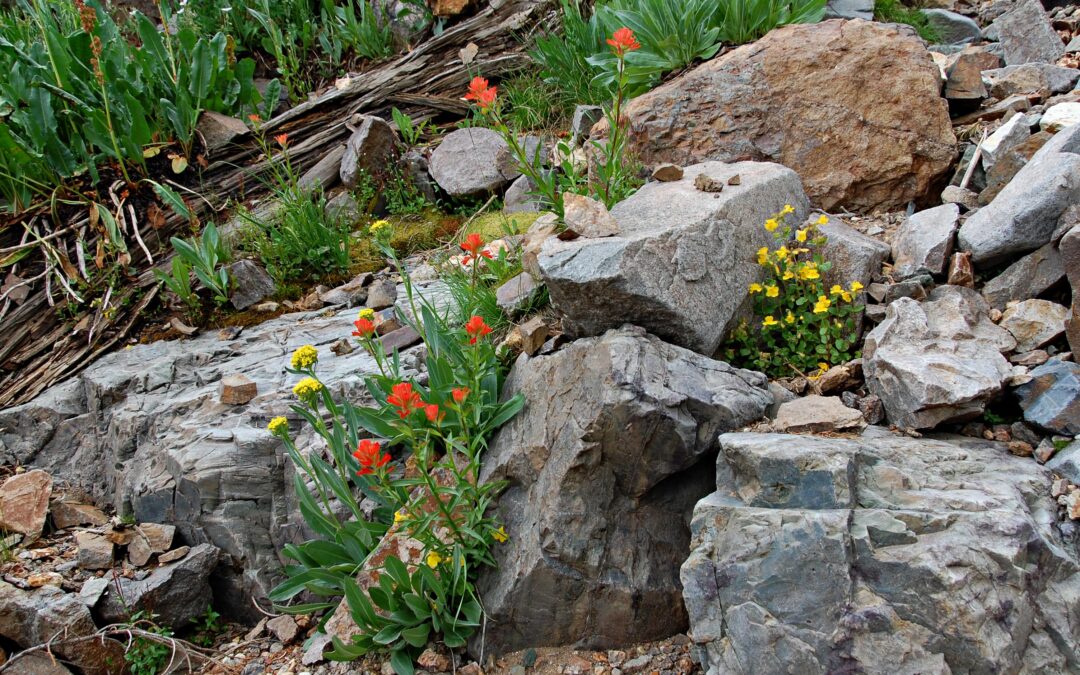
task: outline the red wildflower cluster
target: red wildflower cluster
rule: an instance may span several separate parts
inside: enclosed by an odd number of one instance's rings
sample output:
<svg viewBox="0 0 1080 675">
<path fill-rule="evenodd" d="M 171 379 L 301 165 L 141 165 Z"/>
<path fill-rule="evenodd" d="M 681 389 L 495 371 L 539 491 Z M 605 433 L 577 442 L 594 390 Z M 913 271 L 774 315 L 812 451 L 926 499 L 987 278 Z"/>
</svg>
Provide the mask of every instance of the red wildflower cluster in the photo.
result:
<svg viewBox="0 0 1080 675">
<path fill-rule="evenodd" d="M 483 257 L 489 259 L 493 258 L 491 252 L 483 248 L 485 243 L 480 235 L 475 233 L 470 233 L 460 245 L 461 248 L 468 253 L 462 260 L 462 265 L 467 266 L 471 263 L 474 257 Z"/>
<path fill-rule="evenodd" d="M 356 330 L 352 331 L 352 335 L 358 337 L 366 339 L 371 337 L 375 332 L 375 326 L 371 321 L 360 316 L 354 323 Z"/>
<path fill-rule="evenodd" d="M 393 386 L 391 395 L 387 397 L 387 402 L 392 406 L 398 408 L 398 414 L 400 418 L 404 419 L 409 416 L 412 412 L 419 409 L 424 405 L 419 394 L 413 388 L 412 384 L 407 382 L 402 382 Z"/>
<path fill-rule="evenodd" d="M 632 30 L 626 27 L 624 27 L 615 31 L 612 38 L 606 41 L 616 56 L 621 57 L 627 53 L 641 48 Z"/>
<path fill-rule="evenodd" d="M 456 403 L 461 404 L 467 397 L 470 392 L 469 388 L 461 387 L 459 388 L 454 388 L 452 391 L 452 398 Z"/>
<path fill-rule="evenodd" d="M 283 148 L 286 148 L 288 144 L 288 136 L 285 132 L 274 137 L 276 142 Z"/>
<path fill-rule="evenodd" d="M 469 344 L 476 344 L 479 338 L 484 337 L 493 331 L 484 321 L 482 317 L 474 314 L 465 325 L 465 332 L 470 336 Z"/>
<path fill-rule="evenodd" d="M 476 102 L 481 111 L 485 113 L 494 106 L 497 96 L 497 87 L 490 86 L 487 79 L 480 77 L 474 77 L 471 81 L 464 99 Z"/>
<path fill-rule="evenodd" d="M 384 466 L 390 461 L 390 457 L 387 453 L 382 453 L 380 443 L 368 439 L 360 440 L 357 450 L 352 454 L 358 461 L 361 467 L 356 474 L 363 476 L 374 473 L 375 470 Z"/>
</svg>

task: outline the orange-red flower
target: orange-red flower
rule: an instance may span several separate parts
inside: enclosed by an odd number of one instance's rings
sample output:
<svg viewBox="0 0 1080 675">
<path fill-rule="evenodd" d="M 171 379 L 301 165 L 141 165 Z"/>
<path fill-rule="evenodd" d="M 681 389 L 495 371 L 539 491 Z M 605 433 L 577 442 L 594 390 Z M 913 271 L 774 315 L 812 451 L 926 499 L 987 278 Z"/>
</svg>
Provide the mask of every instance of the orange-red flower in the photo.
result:
<svg viewBox="0 0 1080 675">
<path fill-rule="evenodd" d="M 482 317 L 474 314 L 465 325 L 466 332 L 470 337 L 469 344 L 475 344 L 480 338 L 489 334 L 492 330 L 484 321 Z"/>
<path fill-rule="evenodd" d="M 463 402 L 467 397 L 470 392 L 469 388 L 462 387 L 458 388 L 454 388 L 452 391 L 452 397 L 455 402 L 459 404 Z"/>
<path fill-rule="evenodd" d="M 400 418 L 404 419 L 415 410 L 420 409 L 423 405 L 420 395 L 414 390 L 412 384 L 407 382 L 402 382 L 393 386 L 391 395 L 387 397 L 387 402 L 398 409 L 398 414 Z"/>
<path fill-rule="evenodd" d="M 364 338 L 369 338 L 375 333 L 375 325 L 369 320 L 360 316 L 354 323 L 356 329 L 352 333 L 353 336 Z"/>
<path fill-rule="evenodd" d="M 620 57 L 624 55 L 628 52 L 640 49 L 641 45 L 638 42 L 632 30 L 626 27 L 624 27 L 615 31 L 612 38 L 606 41 L 611 48 L 615 55 Z"/>
<path fill-rule="evenodd" d="M 251 122 L 256 123 L 260 122 L 261 120 L 260 116 L 257 114 L 253 113 L 248 116 L 248 118 Z"/>
<path fill-rule="evenodd" d="M 425 416 L 430 423 L 438 423 L 445 417 L 445 413 L 440 413 L 438 406 L 434 404 L 429 404 L 424 407 Z"/>
<path fill-rule="evenodd" d="M 460 245 L 463 250 L 473 255 L 477 255 L 478 251 L 484 246 L 484 242 L 481 236 L 476 233 L 470 233 Z"/>
<path fill-rule="evenodd" d="M 381 452 L 381 447 L 379 443 L 368 439 L 360 440 L 357 450 L 352 454 L 358 461 L 361 467 L 356 474 L 361 476 L 371 474 L 377 469 L 382 467 L 390 461 L 390 455 Z"/>
<path fill-rule="evenodd" d="M 475 101 L 483 113 L 493 106 L 497 97 L 497 87 L 490 86 L 487 79 L 480 77 L 474 77 L 471 81 L 467 92 L 465 96 L 465 100 Z"/>
<path fill-rule="evenodd" d="M 283 148 L 287 147 L 288 143 L 288 136 L 285 132 L 274 137 L 276 142 Z"/>
</svg>

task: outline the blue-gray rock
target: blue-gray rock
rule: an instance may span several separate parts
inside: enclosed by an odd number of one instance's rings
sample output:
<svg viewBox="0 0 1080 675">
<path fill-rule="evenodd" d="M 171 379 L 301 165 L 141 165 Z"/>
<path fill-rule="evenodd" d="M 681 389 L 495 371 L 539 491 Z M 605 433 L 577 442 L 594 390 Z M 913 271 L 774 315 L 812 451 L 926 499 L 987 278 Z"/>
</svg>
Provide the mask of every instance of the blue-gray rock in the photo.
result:
<svg viewBox="0 0 1080 675">
<path fill-rule="evenodd" d="M 824 275 L 825 285 L 839 284 L 846 287 L 856 280 L 865 287 L 881 275 L 883 261 L 887 259 L 890 253 L 889 245 L 878 239 L 864 234 L 845 224 L 838 218 L 832 218 L 825 224 L 818 227 L 818 231 L 828 238 L 822 248 L 822 256 L 833 265 Z"/>
<path fill-rule="evenodd" d="M 441 189 L 452 197 L 459 198 L 477 196 L 499 191 L 520 175 L 507 144 L 496 131 L 482 127 L 473 127 L 453 131 L 445 136 L 440 144 L 430 155 L 429 168 L 431 175 Z"/>
<path fill-rule="evenodd" d="M 270 276 L 261 265 L 251 260 L 244 259 L 232 263 L 226 267 L 231 283 L 232 289 L 229 300 L 235 309 L 243 310 L 274 294 L 276 290 L 276 285 Z"/>
<path fill-rule="evenodd" d="M 1048 90 L 1052 93 L 1065 93 L 1071 91 L 1080 77 L 1080 70 L 1046 63 L 1027 63 L 982 71 L 983 77 L 990 82 L 991 95 L 1003 99 L 1015 94 L 1022 94 Z"/>
<path fill-rule="evenodd" d="M 482 640 L 487 653 L 500 654 L 529 647 L 572 644 L 584 648 L 607 648 L 664 637 L 686 629 L 686 614 L 681 603 L 678 570 L 688 551 L 689 535 L 685 518 L 696 501 L 715 489 L 712 468 L 718 431 L 738 428 L 760 418 L 772 400 L 764 375 L 736 368 L 664 342 L 631 326 L 575 342 L 550 355 L 519 359 L 508 377 L 505 395 L 525 394 L 524 411 L 499 430 L 486 452 L 481 479 L 510 481 L 498 504 L 498 514 L 511 538 L 492 551 L 499 566 L 484 569 L 477 584 L 488 619 L 485 636 L 475 635 L 476 652 Z"/>
<path fill-rule="evenodd" d="M 1073 362 L 1054 359 L 1030 371 L 1032 380 L 1016 388 L 1015 392 L 1019 400 L 1026 421 L 1053 433 L 1064 434 L 1072 436 L 1080 435 L 1080 364 Z"/>
<path fill-rule="evenodd" d="M 884 320 L 867 335 L 863 351 L 865 380 L 869 391 L 881 399 L 889 421 L 898 426 L 917 429 L 932 428 L 941 423 L 969 419 L 982 413 L 987 402 L 999 393 L 1012 370 L 1001 352 L 1015 348 L 1015 341 L 1008 332 L 994 324 L 988 317 L 989 306 L 974 290 L 957 286 L 940 286 L 932 292 L 927 301 L 920 303 L 910 298 L 900 298 L 889 305 Z"/>
<path fill-rule="evenodd" d="M 1005 63 L 1011 65 L 1035 62 L 1053 63 L 1064 54 L 1065 46 L 1053 27 L 1042 5 L 1036 0 L 1016 0 L 1009 11 L 994 20 L 990 27 L 1002 46 Z"/>
<path fill-rule="evenodd" d="M 669 341 L 709 355 L 714 353 L 746 300 L 748 284 L 760 280 L 761 270 L 754 257 L 758 248 L 775 243 L 762 224 L 789 203 L 795 210 L 788 222 L 801 223 L 810 207 L 796 173 L 778 164 L 751 162 L 725 163 L 709 162 L 686 168 L 682 181 L 649 183 L 611 210 L 621 234 L 598 239 L 544 240 L 537 262 L 555 309 L 563 315 L 563 327 L 573 336 L 595 335 L 627 323 L 638 325 Z M 701 174 L 725 183 L 734 174 L 741 174 L 741 185 L 729 185 L 720 193 L 706 193 L 695 188 L 695 179 Z"/>
<path fill-rule="evenodd" d="M 521 175 L 507 188 L 504 198 L 503 213 L 536 212 L 541 211 L 542 201 L 532 193 L 536 189 L 536 185 L 529 176 Z"/>
<path fill-rule="evenodd" d="M 895 276 L 902 279 L 924 272 L 939 276 L 944 273 L 952 252 L 955 233 L 958 227 L 959 207 L 955 204 L 945 204 L 910 215 L 901 225 L 894 237 L 892 248 Z"/>
<path fill-rule="evenodd" d="M 1027 140 L 1031 135 L 1030 124 L 1026 115 L 1017 113 L 992 133 L 982 144 L 983 152 L 982 160 L 983 168 L 988 171 L 992 168 L 995 162 L 1009 150 Z"/>
<path fill-rule="evenodd" d="M 872 20 L 874 11 L 874 0 L 829 0 L 826 6 L 825 18 L 855 19 Z"/>
<path fill-rule="evenodd" d="M 1072 484 L 1080 485 L 1080 441 L 1074 441 L 1063 448 L 1057 451 L 1045 465 L 1049 469 L 1061 475 L 1069 480 Z"/>
<path fill-rule="evenodd" d="M 940 42 L 947 45 L 959 45 L 979 41 L 982 36 L 981 30 L 976 22 L 970 18 L 948 10 L 935 8 L 921 10 L 931 26 L 936 29 L 940 37 Z"/>
<path fill-rule="evenodd" d="M 1038 296 L 1065 278 L 1065 271 L 1058 247 L 1052 241 L 1018 260 L 997 276 L 989 280 L 982 289 L 982 295 L 993 308 L 1003 311 L 1009 301 L 1019 301 Z"/>
<path fill-rule="evenodd" d="M 1075 613 L 1080 574 L 1075 543 L 1063 539 L 1052 516 L 1057 510 L 1048 490 L 1049 472 L 1032 461 L 1011 456 L 1002 445 L 969 439 L 912 439 L 872 427 L 859 438 L 843 439 L 773 434 L 731 433 L 720 437 L 716 492 L 697 504 L 692 521 L 692 553 L 680 570 L 692 640 L 699 645 L 707 675 L 849 672 L 885 673 L 1066 672 L 1075 668 L 1080 639 Z"/>
<path fill-rule="evenodd" d="M 970 251 L 976 265 L 995 263 L 1015 254 L 1028 252 L 1048 243 L 1057 225 L 1058 219 L 1068 206 L 1080 202 L 1080 123 L 1060 131 L 1037 151 L 988 205 L 971 215 L 961 227 L 958 236 L 961 249 Z"/>
<path fill-rule="evenodd" d="M 191 548 L 187 556 L 179 561 L 158 567 L 143 580 L 118 578 L 116 587 L 110 587 L 104 596 L 98 601 L 97 611 L 103 620 L 109 622 L 124 622 L 136 611 L 153 612 L 161 624 L 176 629 L 184 628 L 205 614 L 213 599 L 209 578 L 219 562 L 221 551 L 210 544 L 201 544 Z"/>
</svg>

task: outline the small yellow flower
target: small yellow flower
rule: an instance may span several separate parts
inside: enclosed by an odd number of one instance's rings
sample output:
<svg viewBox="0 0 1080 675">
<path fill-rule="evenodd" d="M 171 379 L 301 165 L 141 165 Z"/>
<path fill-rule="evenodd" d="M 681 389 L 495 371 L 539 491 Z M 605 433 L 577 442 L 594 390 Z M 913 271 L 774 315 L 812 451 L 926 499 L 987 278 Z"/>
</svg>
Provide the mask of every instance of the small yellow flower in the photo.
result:
<svg viewBox="0 0 1080 675">
<path fill-rule="evenodd" d="M 271 433 L 277 435 L 286 432 L 288 429 L 288 424 L 287 419 L 283 416 L 277 416 L 270 420 L 267 427 Z"/>
<path fill-rule="evenodd" d="M 764 265 L 768 261 L 768 257 L 769 251 L 768 247 L 761 247 L 757 252 L 757 258 L 758 264 Z"/>
<path fill-rule="evenodd" d="M 828 223 L 829 222 L 829 218 L 825 215 L 823 214 L 817 219 L 816 224 L 819 225 L 824 225 Z"/>
<path fill-rule="evenodd" d="M 375 310 L 368 308 L 364 308 L 359 311 L 358 319 L 365 319 L 370 321 L 374 318 L 375 314 Z"/>
<path fill-rule="evenodd" d="M 790 252 L 785 246 L 781 246 L 775 253 L 777 258 L 780 260 L 786 260 Z"/>
<path fill-rule="evenodd" d="M 820 362 L 817 364 L 819 369 L 823 374 L 826 371 L 828 371 L 830 367 L 828 363 L 824 362 Z"/>
<path fill-rule="evenodd" d="M 851 284 L 850 288 L 851 292 L 857 292 L 863 289 L 864 287 L 860 282 L 856 281 Z"/>
<path fill-rule="evenodd" d="M 763 288 L 761 284 L 757 283 L 751 283 L 749 286 L 749 290 L 750 294 L 762 292 Z"/>
<path fill-rule="evenodd" d="M 796 240 L 801 243 L 806 242 L 807 238 L 807 229 L 799 229 L 796 233 Z"/>
<path fill-rule="evenodd" d="M 433 551 L 429 551 L 426 557 L 426 563 L 430 568 L 435 569 L 441 563 L 443 559 L 437 552 Z"/>
<path fill-rule="evenodd" d="M 838 295 L 844 292 L 844 289 L 840 285 L 834 284 L 830 289 L 830 295 Z"/>
<path fill-rule="evenodd" d="M 400 523 L 406 520 L 406 515 L 403 510 L 395 511 L 394 518 L 394 523 Z"/>
<path fill-rule="evenodd" d="M 794 277 L 794 273 L 789 269 L 785 269 L 784 274 L 783 272 L 782 279 L 785 280 L 789 280 L 793 278 Z"/>
<path fill-rule="evenodd" d="M 762 323 L 763 327 L 767 328 L 773 326 L 778 325 L 779 322 L 776 321 L 772 315 L 767 315 Z"/>
<path fill-rule="evenodd" d="M 381 230 L 385 228 L 390 227 L 390 223 L 385 220 L 377 220 L 370 226 L 369 231 L 372 235 L 376 235 Z"/>
<path fill-rule="evenodd" d="M 795 317 L 793 313 L 789 311 L 784 319 L 786 323 L 791 324 L 795 322 Z"/>
<path fill-rule="evenodd" d="M 772 232 L 776 230 L 779 224 L 777 220 L 773 218 L 768 218 L 765 222 L 764 226 L 767 231 Z"/>
<path fill-rule="evenodd" d="M 842 299 L 846 302 L 852 302 L 853 297 L 850 292 L 844 291 L 841 295 Z"/>
<path fill-rule="evenodd" d="M 322 390 L 323 385 L 316 379 L 309 377 L 305 377 L 296 384 L 293 388 L 293 393 L 298 397 L 303 399 L 316 394 Z"/>
<path fill-rule="evenodd" d="M 815 280 L 820 278 L 819 271 L 813 263 L 810 263 L 799 269 L 799 277 L 804 280 Z"/>
<path fill-rule="evenodd" d="M 312 345 L 304 345 L 297 349 L 293 354 L 291 358 L 291 365 L 293 369 L 307 369 L 314 365 L 318 360 L 318 352 Z"/>
<path fill-rule="evenodd" d="M 500 543 L 505 543 L 509 538 L 504 526 L 500 526 L 497 530 L 494 531 L 492 535 L 495 540 Z"/>
<path fill-rule="evenodd" d="M 766 296 L 771 298 L 778 297 L 779 293 L 779 289 L 778 286 L 772 285 L 766 288 Z"/>
<path fill-rule="evenodd" d="M 781 210 L 781 215 L 788 215 L 794 213 L 795 209 L 789 204 L 785 204 L 782 211 Z"/>
<path fill-rule="evenodd" d="M 821 294 L 818 299 L 814 306 L 813 311 L 816 314 L 825 313 L 831 305 L 831 301 L 825 296 Z"/>
</svg>

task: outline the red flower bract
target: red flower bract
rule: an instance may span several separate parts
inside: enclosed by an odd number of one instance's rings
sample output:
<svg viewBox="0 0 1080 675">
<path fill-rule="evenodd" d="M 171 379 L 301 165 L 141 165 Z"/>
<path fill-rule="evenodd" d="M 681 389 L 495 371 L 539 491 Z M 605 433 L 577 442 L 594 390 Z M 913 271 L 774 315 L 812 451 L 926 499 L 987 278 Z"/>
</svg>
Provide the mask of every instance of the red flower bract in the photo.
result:
<svg viewBox="0 0 1080 675">
<path fill-rule="evenodd" d="M 284 149 L 288 144 L 288 135 L 284 133 L 276 136 L 275 137 L 276 142 Z"/>
<path fill-rule="evenodd" d="M 445 415 L 440 413 L 438 406 L 434 404 L 429 404 L 424 407 L 425 415 L 428 421 L 432 423 L 438 423 Z"/>
<path fill-rule="evenodd" d="M 484 246 L 484 242 L 481 236 L 476 233 L 470 233 L 460 245 L 463 250 L 473 255 L 477 255 L 478 251 Z M 491 257 L 489 253 L 487 257 Z"/>
<path fill-rule="evenodd" d="M 465 325 L 466 332 L 470 337 L 469 344 L 475 344 L 478 339 L 489 334 L 492 330 L 484 321 L 482 317 L 474 315 L 470 319 Z"/>
<path fill-rule="evenodd" d="M 612 51 L 618 56 L 622 56 L 628 52 L 640 49 L 641 45 L 637 41 L 633 31 L 626 26 L 615 31 L 612 38 L 606 41 L 608 45 L 612 47 Z"/>
<path fill-rule="evenodd" d="M 358 461 L 361 467 L 356 474 L 361 475 L 367 475 L 373 473 L 375 469 L 380 468 L 385 465 L 390 461 L 390 455 L 381 452 L 381 447 L 379 443 L 368 439 L 360 440 L 357 450 L 352 454 Z"/>
<path fill-rule="evenodd" d="M 463 402 L 467 397 L 470 392 L 469 388 L 462 387 L 458 388 L 454 388 L 452 391 L 452 397 L 455 402 L 459 404 Z"/>
<path fill-rule="evenodd" d="M 411 383 L 403 382 L 393 386 L 391 395 L 387 397 L 387 402 L 398 409 L 398 414 L 400 418 L 404 419 L 415 410 L 419 409 L 423 404 L 419 394 L 415 392 Z"/>
<path fill-rule="evenodd" d="M 494 105 L 497 95 L 497 87 L 490 87 L 487 79 L 480 77 L 474 77 L 471 81 L 467 92 L 465 96 L 465 100 L 475 101 L 483 113 Z"/>
<path fill-rule="evenodd" d="M 375 333 L 375 325 L 369 320 L 365 318 L 359 318 L 353 323 L 356 328 L 352 333 L 353 336 L 364 338 L 369 338 Z"/>
</svg>

